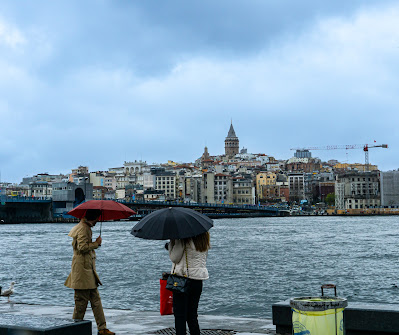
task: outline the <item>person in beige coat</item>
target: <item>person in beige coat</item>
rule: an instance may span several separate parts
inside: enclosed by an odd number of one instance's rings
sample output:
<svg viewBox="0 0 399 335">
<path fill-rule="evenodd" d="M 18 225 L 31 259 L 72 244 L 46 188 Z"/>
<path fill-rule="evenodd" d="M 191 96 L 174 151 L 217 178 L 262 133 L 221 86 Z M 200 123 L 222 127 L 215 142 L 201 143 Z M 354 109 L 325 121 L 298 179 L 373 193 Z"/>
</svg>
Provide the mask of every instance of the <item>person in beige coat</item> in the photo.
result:
<svg viewBox="0 0 399 335">
<path fill-rule="evenodd" d="M 73 320 L 83 320 L 89 300 L 91 305 L 97 325 L 99 335 L 112 335 L 116 334 L 106 329 L 106 322 L 100 297 L 97 287 L 102 284 L 96 270 L 95 262 L 96 258 L 95 249 L 101 246 L 102 240 L 100 236 L 92 243 L 92 232 L 91 228 L 97 223 L 101 214 L 101 210 L 87 210 L 84 218 L 75 226 L 72 229 L 68 235 L 73 238 L 72 244 L 73 250 L 73 255 L 71 271 L 64 285 L 75 290 L 75 306 L 73 316 Z"/>
</svg>

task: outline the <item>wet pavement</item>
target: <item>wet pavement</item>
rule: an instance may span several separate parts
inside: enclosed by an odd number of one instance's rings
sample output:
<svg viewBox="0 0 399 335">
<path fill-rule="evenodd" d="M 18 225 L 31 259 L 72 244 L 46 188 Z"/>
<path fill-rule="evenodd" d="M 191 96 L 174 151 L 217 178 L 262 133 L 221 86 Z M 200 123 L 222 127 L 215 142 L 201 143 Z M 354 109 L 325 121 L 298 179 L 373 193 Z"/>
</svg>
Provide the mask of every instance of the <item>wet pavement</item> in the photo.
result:
<svg viewBox="0 0 399 335">
<path fill-rule="evenodd" d="M 107 322 L 107 326 L 110 330 L 119 334 L 154 334 L 163 332 L 170 333 L 174 324 L 174 320 L 173 315 L 163 316 L 156 312 L 137 312 L 129 310 L 111 309 L 104 309 Z M 276 334 L 275 327 L 270 319 L 240 318 L 221 316 L 199 315 L 199 322 L 202 330 L 208 329 L 215 330 L 228 330 L 238 335 L 253 334 Z M 42 317 L 62 319 L 71 319 L 74 307 L 37 305 L 9 302 L 0 302 L 0 314 L 5 313 L 9 315 L 22 316 Z M 89 307 L 84 319 L 92 321 L 93 329 L 93 334 L 97 334 L 96 326 L 92 312 Z"/>
</svg>

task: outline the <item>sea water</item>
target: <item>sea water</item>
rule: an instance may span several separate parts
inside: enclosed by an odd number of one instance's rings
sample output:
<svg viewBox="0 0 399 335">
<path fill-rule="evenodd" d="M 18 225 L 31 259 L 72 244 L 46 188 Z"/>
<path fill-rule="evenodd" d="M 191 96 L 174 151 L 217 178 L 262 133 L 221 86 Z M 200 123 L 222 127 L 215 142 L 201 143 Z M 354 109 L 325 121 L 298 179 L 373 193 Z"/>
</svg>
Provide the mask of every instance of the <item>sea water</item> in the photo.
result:
<svg viewBox="0 0 399 335">
<path fill-rule="evenodd" d="M 271 304 L 293 297 L 321 295 L 321 284 L 333 283 L 337 285 L 338 295 L 351 301 L 362 302 L 399 303 L 399 267 L 398 263 L 399 217 L 353 217 L 307 216 L 303 217 L 229 219 L 215 220 L 211 232 L 211 244 L 207 264 L 210 278 L 204 284 L 199 310 L 200 314 L 271 318 Z M 13 302 L 47 305 L 73 305 L 73 290 L 66 288 L 63 284 L 70 271 L 72 255 L 71 237 L 66 236 L 74 224 L 32 224 L 0 225 L 0 286 L 6 289 L 12 280 L 16 282 Z M 103 283 L 99 290 L 105 308 L 131 309 L 137 311 L 159 311 L 159 282 L 162 272 L 171 270 L 171 264 L 163 241 L 142 240 L 129 234 L 135 222 L 103 222 L 102 229 L 103 244 L 97 251 L 97 270 Z M 93 229 L 93 239 L 99 234 L 99 223 Z M 333 290 L 324 292 L 333 295 Z"/>
</svg>

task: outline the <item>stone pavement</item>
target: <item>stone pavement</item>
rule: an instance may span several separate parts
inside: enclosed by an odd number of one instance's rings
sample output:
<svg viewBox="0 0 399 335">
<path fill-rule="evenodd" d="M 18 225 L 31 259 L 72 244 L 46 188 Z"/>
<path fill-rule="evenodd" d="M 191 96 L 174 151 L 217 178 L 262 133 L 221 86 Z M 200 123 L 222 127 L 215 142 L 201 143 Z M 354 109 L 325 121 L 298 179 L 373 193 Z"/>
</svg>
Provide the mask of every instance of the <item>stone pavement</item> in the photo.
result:
<svg viewBox="0 0 399 335">
<path fill-rule="evenodd" d="M 104 310 L 107 322 L 107 327 L 118 334 L 153 334 L 160 330 L 174 327 L 174 320 L 173 315 L 167 316 L 162 316 L 156 312 L 137 312 L 129 310 L 109 309 Z M 253 334 L 276 334 L 275 327 L 270 319 L 240 318 L 221 316 L 199 315 L 199 321 L 201 329 L 218 329 L 235 331 L 237 335 Z M 49 317 L 60 318 L 72 318 L 73 307 L 69 306 L 55 306 L 33 305 L 29 304 L 0 302 L 0 314 L 4 313 L 16 315 L 25 315 Z M 89 307 L 86 314 L 85 319 L 92 321 L 93 327 L 93 334 L 97 334 L 96 324 L 90 307 Z"/>
</svg>

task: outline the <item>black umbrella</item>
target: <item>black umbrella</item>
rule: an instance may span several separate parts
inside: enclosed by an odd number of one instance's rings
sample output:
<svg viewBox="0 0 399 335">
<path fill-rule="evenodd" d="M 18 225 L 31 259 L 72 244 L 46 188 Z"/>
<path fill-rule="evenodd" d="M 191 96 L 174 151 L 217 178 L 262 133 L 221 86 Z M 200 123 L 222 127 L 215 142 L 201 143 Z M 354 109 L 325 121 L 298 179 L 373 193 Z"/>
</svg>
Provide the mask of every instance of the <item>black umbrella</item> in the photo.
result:
<svg viewBox="0 0 399 335">
<path fill-rule="evenodd" d="M 213 225 L 213 221 L 206 216 L 188 208 L 180 207 L 170 207 L 155 211 L 141 219 L 132 229 L 131 234 L 137 237 L 147 239 L 155 240 L 178 239 L 190 238 L 201 234 L 209 230 Z"/>
</svg>

